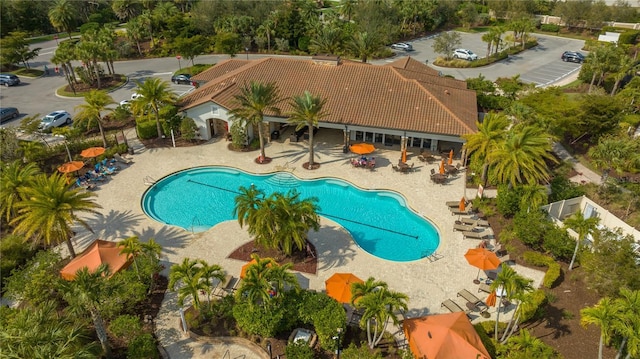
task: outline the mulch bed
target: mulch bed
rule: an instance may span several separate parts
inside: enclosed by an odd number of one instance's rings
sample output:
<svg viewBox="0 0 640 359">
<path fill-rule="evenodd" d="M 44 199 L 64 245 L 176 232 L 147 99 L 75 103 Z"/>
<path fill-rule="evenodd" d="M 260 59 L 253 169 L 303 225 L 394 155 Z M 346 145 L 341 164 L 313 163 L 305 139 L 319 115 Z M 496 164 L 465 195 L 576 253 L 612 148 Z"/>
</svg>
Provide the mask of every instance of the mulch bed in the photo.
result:
<svg viewBox="0 0 640 359">
<path fill-rule="evenodd" d="M 283 256 L 281 252 L 275 249 L 268 249 L 254 243 L 256 241 L 249 241 L 232 252 L 228 257 L 229 258 L 235 259 L 248 262 L 252 260 L 251 255 L 256 254 L 260 256 L 260 258 L 273 258 L 280 264 L 293 263 L 293 269 L 297 271 L 312 274 L 316 274 L 317 270 L 317 258 L 307 256 L 305 252 L 296 251 L 289 257 Z M 315 247 L 310 242 L 309 244 L 313 252 L 316 253 Z"/>
</svg>

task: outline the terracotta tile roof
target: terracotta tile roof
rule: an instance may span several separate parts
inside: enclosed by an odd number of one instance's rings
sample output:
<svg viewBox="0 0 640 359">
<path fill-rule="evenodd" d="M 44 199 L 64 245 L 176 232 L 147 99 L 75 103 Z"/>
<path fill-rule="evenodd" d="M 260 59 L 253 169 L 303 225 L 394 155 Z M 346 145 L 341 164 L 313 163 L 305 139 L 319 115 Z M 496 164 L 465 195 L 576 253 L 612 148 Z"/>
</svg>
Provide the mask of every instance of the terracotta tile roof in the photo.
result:
<svg viewBox="0 0 640 359">
<path fill-rule="evenodd" d="M 322 122 L 356 125 L 459 136 L 464 134 L 477 132 L 476 92 L 461 87 L 460 81 L 437 76 L 437 71 L 417 61 L 410 59 L 402 59 L 385 66 L 374 66 L 357 62 L 344 61 L 339 65 L 315 64 L 310 60 L 275 58 L 266 58 L 252 61 L 232 60 L 225 61 L 198 75 L 202 79 L 213 78 L 208 82 L 183 98 L 181 106 L 187 109 L 212 101 L 230 110 L 237 106 L 234 96 L 240 93 L 240 87 L 253 81 L 277 83 L 282 97 L 287 98 L 301 94 L 306 90 L 327 99 L 326 108 L 330 114 Z M 283 113 L 291 112 L 288 99 L 279 105 Z M 218 66 L 225 66 L 223 75 L 215 77 L 208 72 L 222 73 Z"/>
<path fill-rule="evenodd" d="M 250 63 L 250 61 L 242 60 L 230 59 L 232 60 L 225 60 L 191 78 L 192 81 L 203 82 L 208 82 L 226 74 L 239 68 L 245 65 Z"/>
</svg>

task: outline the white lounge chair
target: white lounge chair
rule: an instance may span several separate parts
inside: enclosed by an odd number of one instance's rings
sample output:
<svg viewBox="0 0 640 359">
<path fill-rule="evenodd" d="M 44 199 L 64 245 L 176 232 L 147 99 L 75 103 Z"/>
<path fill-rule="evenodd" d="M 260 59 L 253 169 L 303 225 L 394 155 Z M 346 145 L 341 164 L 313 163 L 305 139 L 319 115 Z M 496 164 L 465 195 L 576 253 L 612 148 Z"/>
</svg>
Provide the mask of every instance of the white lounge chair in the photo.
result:
<svg viewBox="0 0 640 359">
<path fill-rule="evenodd" d="M 126 164 L 130 164 L 134 162 L 131 159 L 124 157 L 121 155 L 117 153 L 114 154 L 114 159 L 119 162 Z"/>
</svg>

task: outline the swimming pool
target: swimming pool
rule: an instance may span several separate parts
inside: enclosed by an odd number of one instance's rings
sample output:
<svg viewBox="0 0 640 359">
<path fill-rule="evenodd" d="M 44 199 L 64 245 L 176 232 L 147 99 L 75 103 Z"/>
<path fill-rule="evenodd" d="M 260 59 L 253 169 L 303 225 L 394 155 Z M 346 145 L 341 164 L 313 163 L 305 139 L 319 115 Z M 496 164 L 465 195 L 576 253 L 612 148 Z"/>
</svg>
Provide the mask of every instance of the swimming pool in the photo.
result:
<svg viewBox="0 0 640 359">
<path fill-rule="evenodd" d="M 357 244 L 368 253 L 387 260 L 403 262 L 417 260 L 431 255 L 438 247 L 440 239 L 438 231 L 432 223 L 409 208 L 403 196 L 396 192 L 381 190 L 364 190 L 338 178 L 325 178 L 310 180 L 303 180 L 286 171 L 269 174 L 253 174 L 227 167 L 212 166 L 192 168 L 172 174 L 160 180 L 149 188 L 142 197 L 142 208 L 147 215 L 159 222 L 180 227 L 188 231 L 203 232 L 221 222 L 237 219 L 233 216 L 234 200 L 239 193 L 238 188 L 254 185 L 265 192 L 267 196 L 274 192 L 286 192 L 294 188 L 301 194 L 301 198 L 316 197 L 320 208 L 319 214 L 336 222 L 348 230 Z"/>
</svg>

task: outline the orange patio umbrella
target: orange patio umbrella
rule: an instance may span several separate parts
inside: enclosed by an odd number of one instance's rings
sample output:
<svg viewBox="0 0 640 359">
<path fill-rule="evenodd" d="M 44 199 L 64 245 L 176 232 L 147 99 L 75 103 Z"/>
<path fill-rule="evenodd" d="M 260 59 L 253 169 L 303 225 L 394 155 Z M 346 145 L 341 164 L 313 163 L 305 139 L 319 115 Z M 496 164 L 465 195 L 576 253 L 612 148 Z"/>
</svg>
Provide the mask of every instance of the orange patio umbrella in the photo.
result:
<svg viewBox="0 0 640 359">
<path fill-rule="evenodd" d="M 68 263 L 60 272 L 63 279 L 68 280 L 74 280 L 78 270 L 87 267 L 89 271 L 93 272 L 102 264 L 108 264 L 111 275 L 119 271 L 128 267 L 131 263 L 126 254 L 121 253 L 121 248 L 118 247 L 116 242 L 100 240 L 95 240 L 86 250 Z"/>
<path fill-rule="evenodd" d="M 451 149 L 449 154 L 448 163 L 450 165 L 452 165 L 453 161 L 453 156 L 454 152 L 453 149 Z"/>
<path fill-rule="evenodd" d="M 69 162 L 65 163 L 59 167 L 58 166 L 58 171 L 62 173 L 69 173 L 77 171 L 84 167 L 84 163 L 81 161 L 71 161 L 73 162 Z"/>
<path fill-rule="evenodd" d="M 500 265 L 500 259 L 496 255 L 496 254 L 490 251 L 485 248 L 472 248 L 467 251 L 464 256 L 469 264 L 479 269 L 478 274 L 476 280 L 478 279 L 480 270 L 490 270 L 497 269 Z"/>
<path fill-rule="evenodd" d="M 80 155 L 85 158 L 93 158 L 98 156 L 104 153 L 105 152 L 105 148 L 101 147 L 92 147 L 86 149 L 82 151 Z"/>
<path fill-rule="evenodd" d="M 443 175 L 445 174 L 444 161 L 444 159 L 442 159 L 440 164 L 439 171 L 440 174 Z"/>
<path fill-rule="evenodd" d="M 358 144 L 354 144 L 350 146 L 350 151 L 354 153 L 362 155 L 371 153 L 375 151 L 375 147 L 371 144 L 364 143 L 360 143 Z"/>
<path fill-rule="evenodd" d="M 405 319 L 402 326 L 410 348 L 416 358 L 441 359 L 458 359 L 462 358 L 477 359 L 489 359 L 490 356 L 477 333 L 464 312 L 457 312 L 448 314 L 430 315 L 422 317 Z"/>
<path fill-rule="evenodd" d="M 407 158 L 407 154 L 406 147 L 402 152 L 401 162 L 404 163 L 406 163 Z"/>
<path fill-rule="evenodd" d="M 243 265 L 241 269 L 240 278 L 244 278 L 246 275 L 247 270 L 252 266 L 256 264 L 257 264 L 257 260 L 255 258 Z M 267 267 L 271 267 L 271 263 L 269 263 L 268 262 Z M 263 258 L 264 261 L 264 259 L 268 259 L 273 260 L 270 258 Z"/>
<path fill-rule="evenodd" d="M 495 306 L 497 299 L 497 294 L 495 290 L 493 290 L 489 295 L 486 300 L 485 302 L 487 306 Z"/>
<path fill-rule="evenodd" d="M 335 299 L 341 303 L 348 303 L 352 300 L 351 285 L 354 283 L 363 283 L 365 282 L 353 274 L 349 273 L 336 273 L 325 281 L 327 295 Z"/>
<path fill-rule="evenodd" d="M 466 201 L 465 197 L 462 197 L 459 204 L 459 211 L 464 212 L 466 208 Z"/>
</svg>

